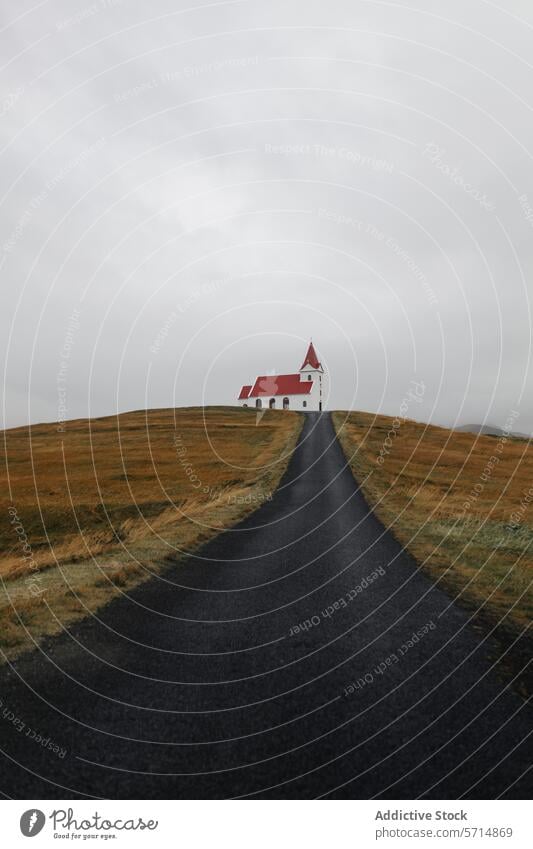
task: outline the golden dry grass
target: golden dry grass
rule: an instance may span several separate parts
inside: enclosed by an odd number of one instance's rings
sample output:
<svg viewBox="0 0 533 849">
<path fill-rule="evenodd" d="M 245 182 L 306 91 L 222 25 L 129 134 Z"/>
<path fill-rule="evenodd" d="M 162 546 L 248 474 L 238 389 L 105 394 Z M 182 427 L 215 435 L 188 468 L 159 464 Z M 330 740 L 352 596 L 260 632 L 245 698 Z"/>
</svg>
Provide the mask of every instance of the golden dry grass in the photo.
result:
<svg viewBox="0 0 533 849">
<path fill-rule="evenodd" d="M 533 488 L 533 445 L 529 440 L 475 435 L 404 420 L 394 427 L 392 418 L 364 413 L 337 413 L 333 416 L 340 442 L 367 500 L 383 523 L 412 554 L 421 566 L 459 601 L 480 613 L 485 623 L 511 628 L 516 637 L 530 625 L 533 609 L 530 586 L 533 572 Z"/>
<path fill-rule="evenodd" d="M 182 556 L 228 526 L 233 525 L 271 496 L 284 472 L 302 426 L 303 418 L 294 412 L 266 411 L 259 422 L 252 410 L 219 407 L 143 411 L 102 418 L 68 422 L 64 434 L 53 423 L 14 429 L 3 432 L 5 450 L 0 471 L 3 502 L 0 511 L 0 573 L 3 589 L 0 599 L 0 645 L 10 658 L 31 644 L 31 640 L 59 631 L 62 626 L 94 610 L 126 588 L 130 588 L 158 571 L 168 558 Z"/>
</svg>

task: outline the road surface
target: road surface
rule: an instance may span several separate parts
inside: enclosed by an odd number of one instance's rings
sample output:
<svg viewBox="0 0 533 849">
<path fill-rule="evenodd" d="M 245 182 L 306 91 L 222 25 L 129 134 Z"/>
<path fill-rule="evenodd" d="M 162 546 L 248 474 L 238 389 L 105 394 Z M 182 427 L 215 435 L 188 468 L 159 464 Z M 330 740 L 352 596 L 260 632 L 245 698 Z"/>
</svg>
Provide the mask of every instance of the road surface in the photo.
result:
<svg viewBox="0 0 533 849">
<path fill-rule="evenodd" d="M 528 706 L 491 669 L 491 644 L 470 627 L 467 614 L 429 581 L 369 510 L 346 464 L 328 414 L 307 414 L 301 438 L 278 492 L 238 527 L 217 537 L 184 564 L 174 566 L 85 622 L 0 673 L 1 709 L 19 720 L 0 718 L 1 792 L 15 798 L 475 798 L 523 798 L 529 793 L 527 739 L 532 725 Z"/>
</svg>

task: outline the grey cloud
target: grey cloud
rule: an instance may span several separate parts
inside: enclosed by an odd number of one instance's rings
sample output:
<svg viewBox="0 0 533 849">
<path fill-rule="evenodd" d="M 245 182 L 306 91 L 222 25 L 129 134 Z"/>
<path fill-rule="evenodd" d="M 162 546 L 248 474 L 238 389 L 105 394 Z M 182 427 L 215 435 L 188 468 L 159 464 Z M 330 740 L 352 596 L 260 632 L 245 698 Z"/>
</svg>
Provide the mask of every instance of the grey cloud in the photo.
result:
<svg viewBox="0 0 533 849">
<path fill-rule="evenodd" d="M 67 382 L 68 417 L 95 415 L 152 405 L 231 403 L 240 385 L 260 371 L 296 369 L 310 335 L 332 372 L 331 408 L 355 407 L 394 414 L 414 375 L 428 386 L 418 414 L 437 423 L 505 422 L 510 408 L 521 408 L 520 431 L 533 430 L 529 349 L 533 243 L 523 195 L 533 204 L 531 169 L 531 10 L 526 2 L 514 0 L 502 10 L 481 2 L 426 3 L 423 10 L 406 9 L 401 3 L 241 2 L 178 7 L 164 0 L 154 3 L 53 1 L 42 7 L 5 4 L 0 44 L 7 63 L 0 82 L 2 301 L 0 324 L 5 341 L 5 426 L 57 418 L 57 375 L 72 310 L 81 311 L 69 358 Z M 426 154 L 429 143 L 442 151 L 438 163 Z"/>
</svg>

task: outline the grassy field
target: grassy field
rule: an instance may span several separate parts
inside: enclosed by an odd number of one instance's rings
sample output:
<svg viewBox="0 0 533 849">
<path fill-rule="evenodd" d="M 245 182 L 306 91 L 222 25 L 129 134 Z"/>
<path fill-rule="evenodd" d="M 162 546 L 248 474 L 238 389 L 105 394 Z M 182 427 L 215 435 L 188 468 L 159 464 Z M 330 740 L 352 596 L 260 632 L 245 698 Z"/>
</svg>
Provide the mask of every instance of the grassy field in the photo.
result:
<svg viewBox="0 0 533 849">
<path fill-rule="evenodd" d="M 304 420 L 293 412 L 266 411 L 259 421 L 252 410 L 220 407 L 142 411 L 109 417 L 68 422 L 62 434 L 54 423 L 3 431 L 5 450 L 0 470 L 3 504 L 0 510 L 0 646 L 7 657 L 14 657 L 44 635 L 61 631 L 62 625 L 77 620 L 158 571 L 169 559 L 184 556 L 214 535 L 238 522 L 272 495 L 286 467 Z"/>
<path fill-rule="evenodd" d="M 459 602 L 474 612 L 477 627 L 494 629 L 502 648 L 525 651 L 523 633 L 531 625 L 533 610 L 531 583 L 533 571 L 533 443 L 512 437 L 480 436 L 372 414 L 335 412 L 332 417 L 346 456 L 367 500 L 383 523 L 409 551 L 424 570 Z"/>
</svg>

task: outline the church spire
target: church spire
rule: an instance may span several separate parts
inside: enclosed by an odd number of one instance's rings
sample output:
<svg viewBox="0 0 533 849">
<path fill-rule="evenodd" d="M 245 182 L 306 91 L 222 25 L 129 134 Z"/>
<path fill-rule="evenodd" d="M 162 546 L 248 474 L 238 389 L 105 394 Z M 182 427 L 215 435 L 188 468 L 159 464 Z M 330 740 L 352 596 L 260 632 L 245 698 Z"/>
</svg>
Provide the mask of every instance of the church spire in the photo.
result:
<svg viewBox="0 0 533 849">
<path fill-rule="evenodd" d="M 306 356 L 302 365 L 300 371 L 309 366 L 313 369 L 320 369 L 321 365 L 318 359 L 312 340 L 311 339 L 307 352 Z"/>
</svg>

